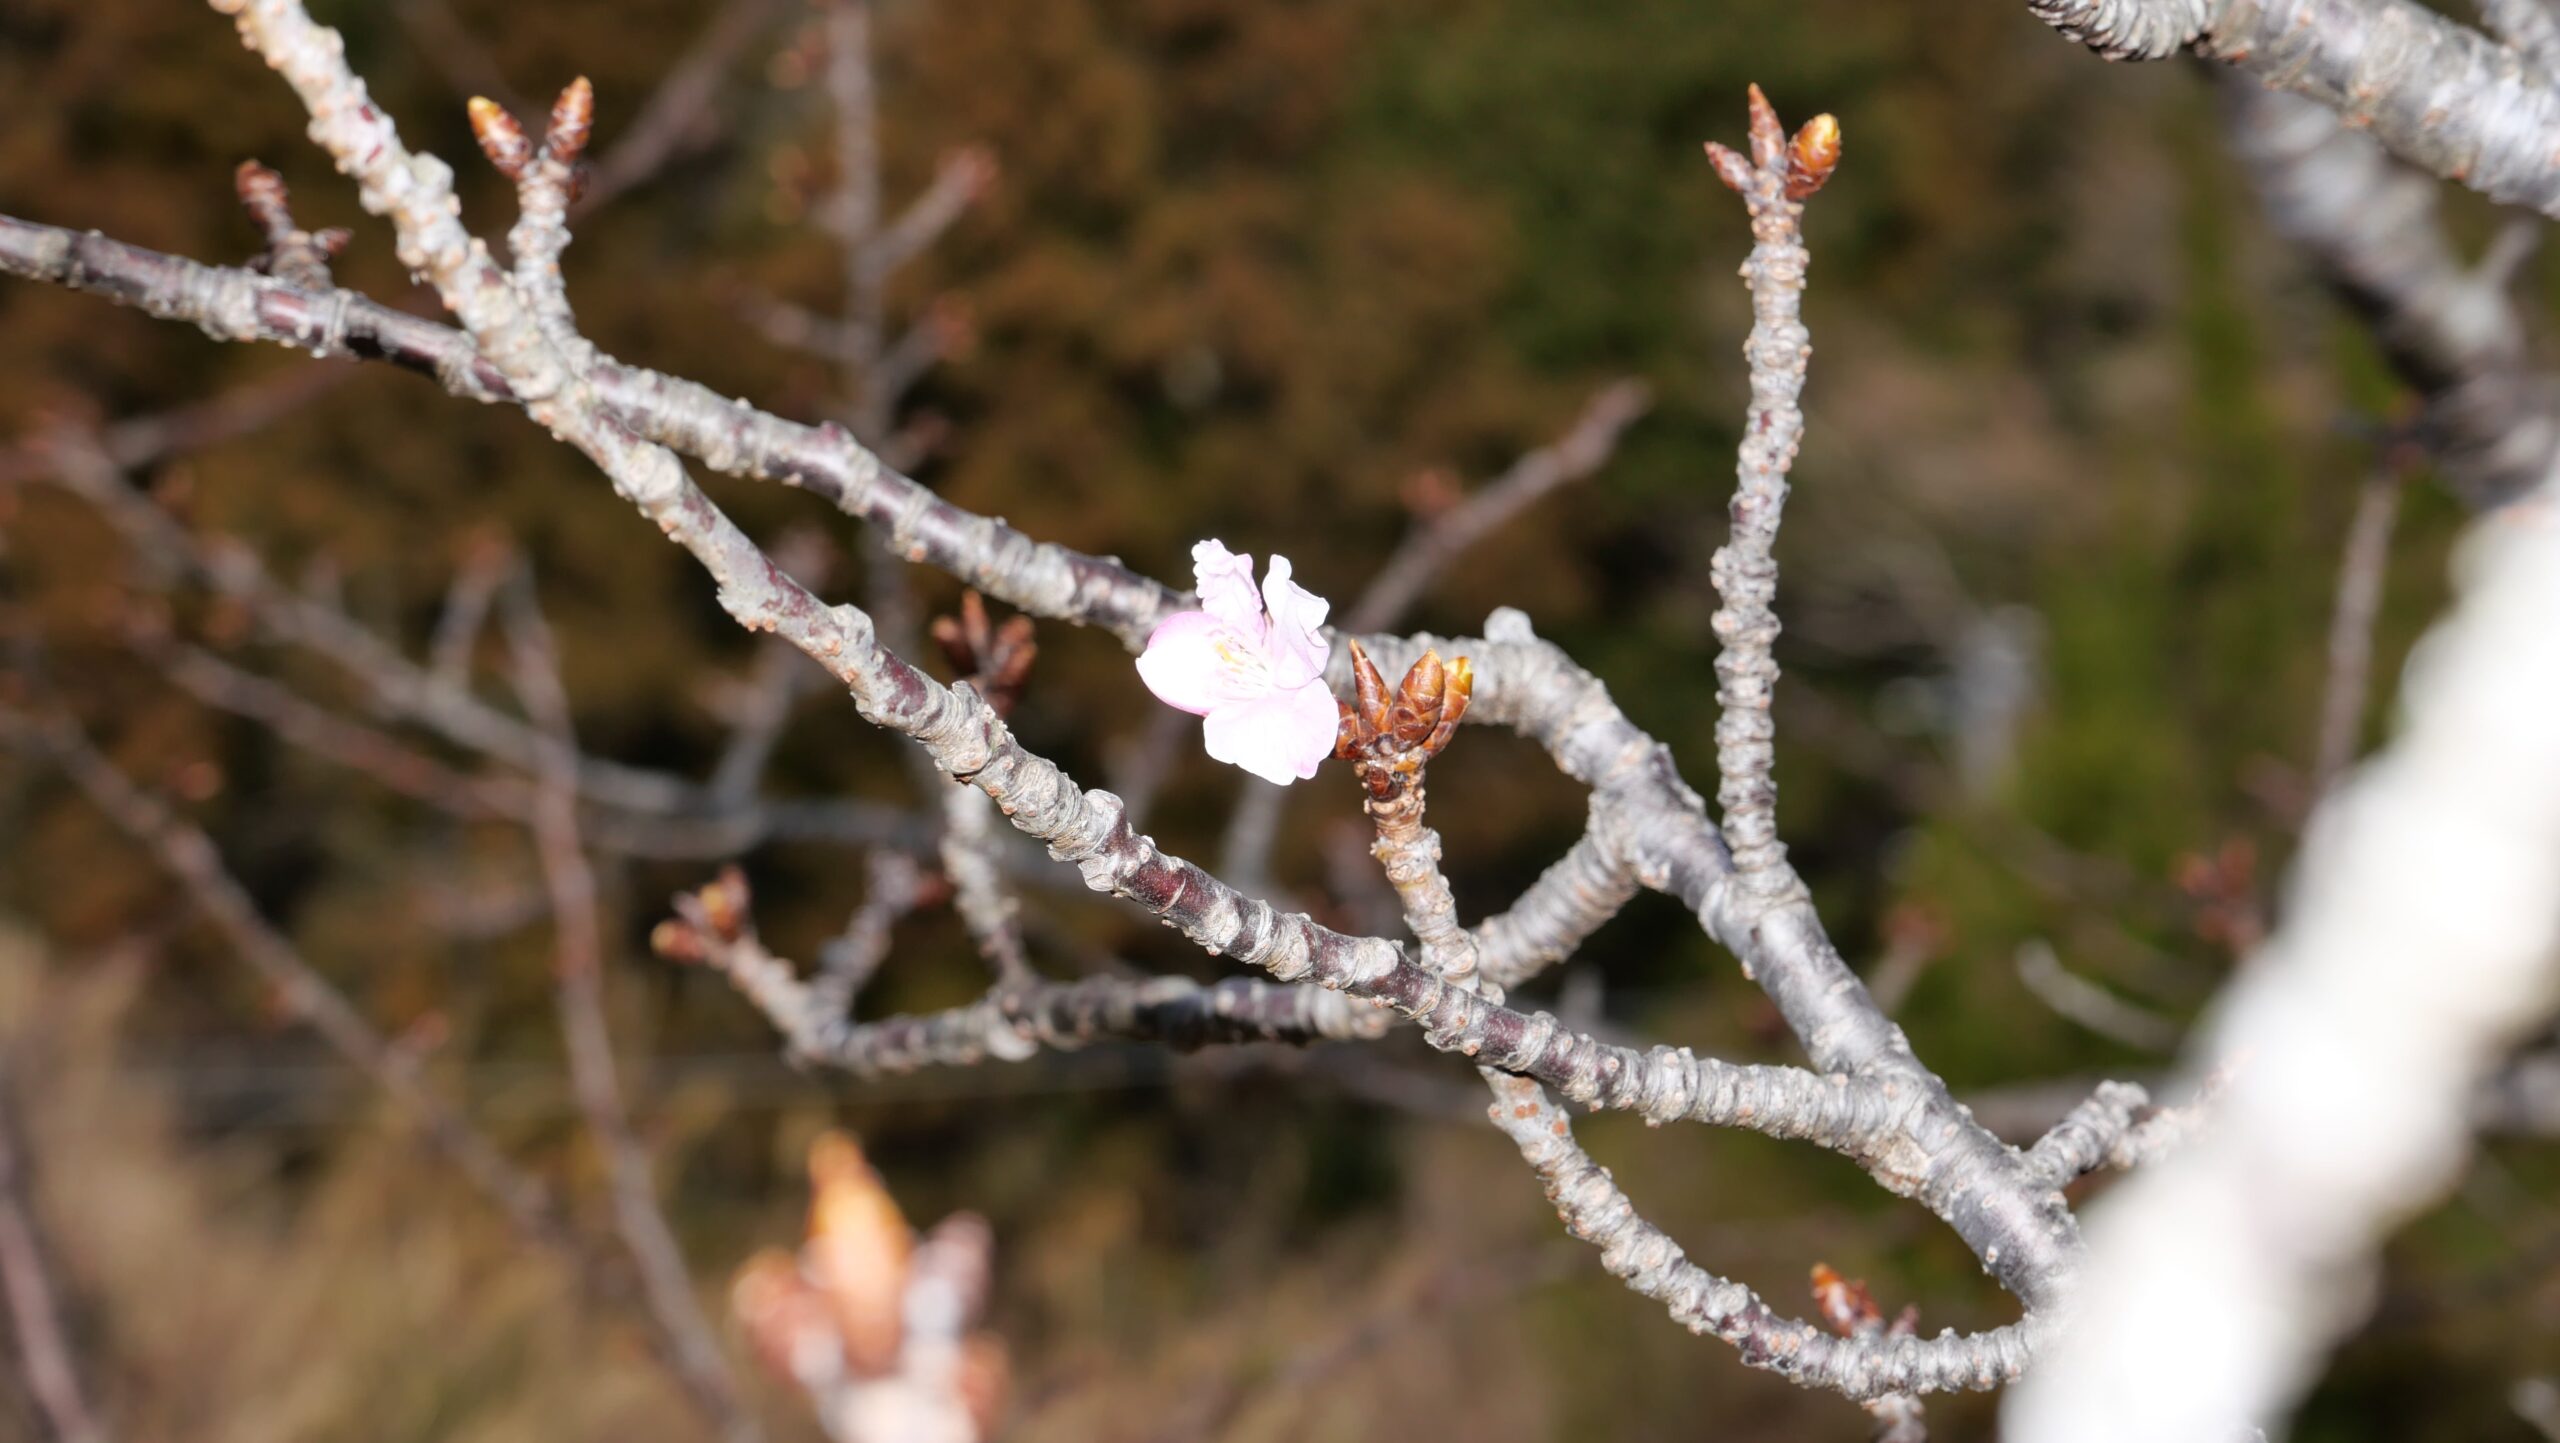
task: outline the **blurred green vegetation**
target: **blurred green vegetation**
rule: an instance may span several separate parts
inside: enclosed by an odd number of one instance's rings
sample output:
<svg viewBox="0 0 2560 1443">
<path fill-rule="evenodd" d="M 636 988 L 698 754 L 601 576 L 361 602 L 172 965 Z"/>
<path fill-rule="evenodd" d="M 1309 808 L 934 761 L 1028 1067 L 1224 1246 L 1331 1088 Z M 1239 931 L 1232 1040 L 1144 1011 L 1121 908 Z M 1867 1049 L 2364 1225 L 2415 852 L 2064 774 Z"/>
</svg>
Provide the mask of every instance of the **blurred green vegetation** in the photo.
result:
<svg viewBox="0 0 2560 1443">
<path fill-rule="evenodd" d="M 1492 605 L 1522 606 L 1707 782 L 1714 714 L 1706 559 L 1720 539 L 1742 388 L 1744 218 L 1696 152 L 1737 133 L 1751 80 L 1790 117 L 1837 112 L 1848 161 L 1812 210 L 1810 431 L 1782 551 L 1781 822 L 1853 959 L 1928 939 L 1903 1019 L 1922 1055 L 1965 1090 L 2161 1066 L 2053 1015 L 2018 982 L 2016 948 L 2048 938 L 2072 968 L 2173 1017 L 2190 1017 L 2233 962 L 2200 921 L 2192 858 L 2253 856 L 2237 896 L 2269 906 L 2307 789 L 2330 584 L 2353 493 L 2400 401 L 2368 342 L 2266 233 L 2194 73 L 2101 66 L 2006 3 L 1431 0 L 883 0 L 879 44 L 891 197 L 911 195 L 950 147 L 984 143 L 1003 167 L 993 195 L 899 283 L 899 313 L 962 297 L 978 337 L 916 400 L 950 430 L 919 474 L 959 503 L 1174 578 L 1196 537 L 1293 555 L 1307 585 L 1345 603 L 1409 526 L 1408 480 L 1430 467 L 1478 481 L 1559 430 L 1607 378 L 1642 375 L 1659 401 L 1608 468 L 1467 555 L 1410 622 L 1471 632 Z M 1537 1190 L 1489 1128 L 1390 1107 L 1314 1058 L 1033 1064 L 872 1089 L 751 1064 L 773 1039 L 720 985 L 647 956 L 645 929 L 707 862 L 615 868 L 616 1020 L 627 1053 L 661 1060 L 642 1096 L 673 1211 L 708 1297 L 749 1249 L 795 1230 L 798 1147 L 826 1121 L 856 1127 L 915 1216 L 983 1210 L 1001 1238 L 997 1315 L 1016 1352 L 1021 1438 L 1154 1439 L 1197 1412 L 1227 1438 L 1862 1437 L 1859 1414 L 1745 1370 L 1553 1244 Z M 35 1096 L 93 1352 L 130 1437 L 694 1438 L 627 1329 L 585 1315 L 351 1089 L 315 1109 L 190 1083 L 205 1058 L 253 1055 L 328 1074 L 141 857 L 57 780 L 0 761 L 1 903 L 45 937 L 42 994 L 83 1007 L 111 950 L 129 993 Z M 211 763 L 222 784 L 193 807 L 269 915 L 389 1030 L 441 1018 L 438 1077 L 596 1213 L 596 1166 L 558 1099 L 543 928 L 457 936 L 445 899 L 514 897 L 530 879 L 522 837 L 425 812 L 183 697 L 115 643 L 116 543 L 77 505 L 37 487 L 9 499 L 8 591 L 122 765 L 156 783 Z M 502 534 L 534 563 L 591 750 L 699 774 L 723 741 L 712 693 L 753 661 L 687 561 L 527 421 L 375 368 L 257 435 L 168 464 L 150 479 L 200 526 L 248 539 L 283 577 L 325 567 L 355 613 L 416 653 L 463 556 Z M 304 224 L 355 227 L 340 281 L 423 308 L 285 94 L 203 9 L 123 0 L 10 0 L 0 11 L 0 210 L 217 261 L 250 254 L 229 172 L 252 155 L 287 174 Z M 738 319 L 740 285 L 825 309 L 842 267 L 812 208 L 833 162 L 802 11 L 789 8 L 729 76 L 702 144 L 580 226 L 565 268 L 582 322 L 606 349 L 812 419 L 835 398 L 832 367 L 769 347 Z M 2556 1324 L 2552 1150 L 2516 1145 L 2396 1249 L 2383 1312 L 2302 1426 L 2311 1439 L 2499 1437 L 2504 1386 Z M 1999 1321 L 2005 1305 L 1952 1238 L 1827 1155 L 1603 1118 L 1592 1147 L 1693 1253 L 1792 1307 L 1821 1259 L 1944 1327 Z M 0 435 L 147 413 L 305 367 L 77 296 L 0 286 Z M 592 75 L 603 147 L 709 18 L 705 0 L 454 1 L 501 76 L 526 95 Z M 1612 1023 L 1736 1057 L 1790 1056 L 1770 1009 L 1674 906 L 1644 898 L 1588 949 Z M 1571 840 L 1582 799 L 1520 743 L 1472 733 L 1435 772 L 1435 812 L 1466 909 L 1495 907 Z M 385 3 L 316 3 L 408 137 L 456 161 L 473 224 L 502 231 L 511 197 L 471 152 L 458 92 Z M 1113 644 L 1048 625 L 1019 730 L 1091 784 L 1146 726 L 1149 705 Z M 891 749 L 824 696 L 802 707 L 766 784 L 775 794 L 908 796 Z M 804 957 L 859 898 L 861 868 L 842 850 L 772 845 L 747 856 L 767 934 Z M 1964 767 L 1958 660 L 1989 617 L 2030 615 L 2036 678 L 1984 769 Z M 2382 677 L 2439 601 L 2458 507 L 2422 486 L 2404 513 L 2381 634 Z M 912 920 L 868 1009 L 946 1005 L 980 985 L 955 922 Z M 1096 949 L 1208 976 L 1211 967 L 1113 909 L 1064 901 L 1044 963 Z M 1291 793 L 1279 880 L 1328 906 L 1322 844 L 1357 805 L 1332 773 Z M 1189 758 L 1153 824 L 1170 848 L 1212 858 L 1237 777 Z M 795 493 L 718 481 L 714 493 L 763 537 L 815 525 L 852 556 L 848 524 Z M 208 1263 L 279 1286 L 173 1318 L 170 1274 Z M 1376 1336 L 1314 1386 L 1272 1391 L 1297 1346 L 1371 1325 Z M 243 641 L 240 661 L 350 706 L 356 691 L 322 664 Z M 290 1356 L 207 1383 L 210 1339 L 244 1326 Z M 1987 1435 L 1986 1402 L 1933 1404 L 1941 1438 Z M 1543 1279 L 1422 1307 L 1451 1276 Z M 1463 1085 L 1465 1070 L 1400 1044 L 1397 1065 Z M 142 1237 L 185 1236 L 189 1255 L 144 1269 Z M 112 1204 L 166 1176 L 147 1219 Z M 150 1087 L 96 1072 L 111 1046 Z"/>
</svg>

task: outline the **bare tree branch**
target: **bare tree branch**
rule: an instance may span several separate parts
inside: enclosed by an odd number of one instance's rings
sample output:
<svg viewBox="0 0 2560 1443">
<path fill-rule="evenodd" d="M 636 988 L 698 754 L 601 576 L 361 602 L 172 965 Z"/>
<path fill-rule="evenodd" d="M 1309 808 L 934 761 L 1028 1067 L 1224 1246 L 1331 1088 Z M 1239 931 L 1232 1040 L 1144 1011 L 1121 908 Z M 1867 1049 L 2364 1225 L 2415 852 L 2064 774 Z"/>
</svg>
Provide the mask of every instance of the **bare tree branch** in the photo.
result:
<svg viewBox="0 0 2560 1443">
<path fill-rule="evenodd" d="M 2478 32 L 2407 0 L 2028 0 L 2028 12 L 2111 60 L 2164 58 L 2185 49 L 2236 66 L 2261 82 L 2326 104 L 2406 162 L 2502 201 L 2560 217 L 2560 169 L 2549 162 L 2560 146 L 2560 97 L 2536 65 Z"/>
<path fill-rule="evenodd" d="M 33 1171 L 32 1150 L 19 1118 L 15 1062 L 6 1039 L 0 1039 L 0 1298 L 5 1298 L 12 1336 L 29 1395 L 57 1443 L 107 1443 L 109 1435 L 83 1383 L 42 1218 Z"/>
<path fill-rule="evenodd" d="M 2361 484 L 2342 554 L 2327 641 L 2328 672 L 2325 680 L 2313 780 L 2316 795 L 2330 791 L 2355 758 L 2368 708 L 2374 636 L 2388 575 L 2391 543 L 2405 482 L 2391 467 L 2377 467 Z"/>
<path fill-rule="evenodd" d="M 1651 407 L 1650 391 L 1639 381 L 1621 379 L 1595 392 L 1571 427 L 1554 442 L 1521 456 L 1509 469 L 1453 507 L 1413 528 L 1345 613 L 1342 627 L 1359 634 L 1395 627 L 1446 568 L 1471 547 L 1562 486 L 1589 476 L 1607 464 L 1622 433 Z"/>
<path fill-rule="evenodd" d="M 2231 74 L 2221 82 L 2232 145 L 2254 176 L 2276 228 L 2311 257 L 2329 287 L 2370 324 L 2389 362 L 2422 403 L 2420 432 L 2456 490 L 2475 506 L 2498 504 L 2537 485 L 2560 451 L 2560 383 L 2534 367 L 2520 309 L 2508 294 L 2534 227 L 2521 221 L 2486 258 L 2468 266 L 2456 254 L 2440 223 L 2435 183 L 2390 159 L 2371 137 L 2357 132 L 2320 104 Z"/>
</svg>

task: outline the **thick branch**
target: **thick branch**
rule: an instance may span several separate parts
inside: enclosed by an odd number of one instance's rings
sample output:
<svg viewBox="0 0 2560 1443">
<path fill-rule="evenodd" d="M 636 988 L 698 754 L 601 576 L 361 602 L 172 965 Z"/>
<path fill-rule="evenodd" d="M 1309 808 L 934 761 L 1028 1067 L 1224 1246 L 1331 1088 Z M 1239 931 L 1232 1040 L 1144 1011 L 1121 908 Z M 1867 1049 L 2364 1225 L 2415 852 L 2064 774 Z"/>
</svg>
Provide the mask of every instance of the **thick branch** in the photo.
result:
<svg viewBox="0 0 2560 1443">
<path fill-rule="evenodd" d="M 2024 1443 L 2213 1438 L 2277 1419 L 2313 1375 L 2318 1359 L 2364 1311 L 2378 1238 L 2449 1183 L 2466 1150 L 2469 1105 L 2516 1032 L 2549 1008 L 2560 936 L 2560 747 L 2548 722 L 2560 698 L 2560 523 L 2540 505 L 2507 509 L 2474 529 L 2459 569 L 2466 582 L 2455 610 L 2424 642 L 2404 684 L 2402 733 L 2315 813 L 2292 890 L 2293 913 L 2225 995 L 2198 1062 L 2227 1058 L 2235 1070 L 2209 1127 L 2160 1168 L 2147 1169 L 2101 1203 L 2076 1326 L 2009 1407 L 2010 1432 Z"/>
<path fill-rule="evenodd" d="M 1744 1363 L 1863 1401 L 1890 1395 L 1997 1387 L 2022 1373 L 2048 1327 L 2035 1318 L 1976 1335 L 1848 1338 L 1774 1312 L 1750 1289 L 1691 1264 L 1675 1241 L 1640 1217 L 1606 1172 L 1574 1143 L 1569 1118 L 1531 1086 L 1523 1084 L 1499 1097 L 1490 1114 L 1538 1174 L 1570 1232 L 1601 1249 L 1604 1266 L 1637 1293 L 1664 1303 L 1674 1318 L 1698 1333 L 1715 1336 L 1735 1345 Z"/>
</svg>

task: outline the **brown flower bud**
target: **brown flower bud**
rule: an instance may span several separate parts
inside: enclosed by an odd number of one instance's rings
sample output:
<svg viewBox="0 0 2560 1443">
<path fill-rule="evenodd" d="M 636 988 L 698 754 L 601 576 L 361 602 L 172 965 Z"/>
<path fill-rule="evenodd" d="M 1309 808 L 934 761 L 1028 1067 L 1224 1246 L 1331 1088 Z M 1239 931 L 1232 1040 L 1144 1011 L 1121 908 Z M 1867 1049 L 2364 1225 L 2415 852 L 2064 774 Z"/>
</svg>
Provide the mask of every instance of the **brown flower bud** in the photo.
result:
<svg viewBox="0 0 2560 1443">
<path fill-rule="evenodd" d="M 1351 639 L 1349 646 L 1353 661 L 1355 696 L 1355 716 L 1372 732 L 1385 730 L 1386 686 L 1382 675 L 1362 644 L 1356 639 Z"/>
<path fill-rule="evenodd" d="M 834 1329 L 824 1298 L 802 1275 L 796 1259 L 780 1249 L 764 1249 L 750 1258 L 733 1281 L 730 1308 L 760 1362 L 779 1378 L 796 1381 L 799 1365 L 813 1344 L 822 1346 Z"/>
<path fill-rule="evenodd" d="M 1784 130 L 1773 107 L 1757 84 L 1753 83 L 1747 87 L 1748 129 L 1752 161 L 1756 169 L 1766 170 L 1778 164 L 1786 138 Z"/>
<path fill-rule="evenodd" d="M 1754 183 L 1753 171 L 1747 158 L 1714 140 L 1704 143 L 1704 149 L 1720 180 L 1731 189 L 1746 196 L 1751 194 Z"/>
<path fill-rule="evenodd" d="M 964 1341 L 957 1386 L 960 1397 L 980 1439 L 996 1436 L 1010 1388 L 1010 1369 L 1007 1351 L 1001 1339 L 990 1333 L 976 1333 Z"/>
<path fill-rule="evenodd" d="M 700 890 L 692 900 L 694 905 L 688 912 L 688 917 L 721 941 L 737 941 L 751 930 L 751 893 L 742 871 L 734 865 L 724 866 L 713 882 Z"/>
<path fill-rule="evenodd" d="M 905 1295 L 913 1242 L 904 1217 L 851 1136 L 830 1131 L 813 1144 L 809 1158 L 813 1195 L 805 1257 L 811 1274 L 826 1296 L 850 1365 L 856 1372 L 872 1377 L 894 1371 L 903 1337 Z"/>
<path fill-rule="evenodd" d="M 235 188 L 240 202 L 271 245 L 290 237 L 296 228 L 289 211 L 289 193 L 279 173 L 253 159 L 242 161 L 235 171 Z"/>
<path fill-rule="evenodd" d="M 1817 1263 L 1811 1269 L 1811 1290 L 1823 1319 L 1835 1332 L 1848 1337 L 1855 1337 L 1882 1324 L 1881 1311 L 1863 1281 L 1846 1279 L 1827 1264 Z"/>
<path fill-rule="evenodd" d="M 1835 117 L 1827 113 L 1815 117 L 1799 129 L 1789 149 L 1785 193 L 1790 199 L 1801 200 L 1815 193 L 1827 182 L 1840 160 L 1842 145 L 1841 130 Z"/>
<path fill-rule="evenodd" d="M 650 945 L 657 955 L 669 961 L 689 965 L 700 964 L 707 960 L 707 953 L 700 932 L 687 922 L 675 919 L 665 919 L 656 924 L 650 935 Z"/>
<path fill-rule="evenodd" d="M 519 179 L 532 159 L 532 147 L 520 123 L 499 104 L 485 97 L 475 95 L 467 101 L 467 110 L 475 141 L 494 167 L 509 180 Z"/>
<path fill-rule="evenodd" d="M 583 153 L 592 133 L 594 98 L 592 86 L 586 77 L 579 76 L 564 88 L 551 110 L 544 145 L 546 157 L 564 164 L 574 164 Z"/>
</svg>

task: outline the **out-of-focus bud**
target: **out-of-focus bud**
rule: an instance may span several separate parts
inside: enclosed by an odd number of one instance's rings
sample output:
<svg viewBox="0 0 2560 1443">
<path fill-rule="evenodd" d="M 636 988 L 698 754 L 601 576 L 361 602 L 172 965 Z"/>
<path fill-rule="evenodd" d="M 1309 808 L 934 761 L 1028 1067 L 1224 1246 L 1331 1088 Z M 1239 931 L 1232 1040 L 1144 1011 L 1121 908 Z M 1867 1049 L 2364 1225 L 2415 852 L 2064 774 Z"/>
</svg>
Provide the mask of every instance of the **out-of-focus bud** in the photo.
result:
<svg viewBox="0 0 2560 1443">
<path fill-rule="evenodd" d="M 741 1269 L 731 1288 L 731 1310 L 760 1362 L 777 1376 L 807 1385 L 824 1382 L 842 1370 L 844 1359 L 830 1311 L 822 1295 L 805 1279 L 795 1258 L 780 1249 L 766 1249 L 753 1256 Z"/>
<path fill-rule="evenodd" d="M 827 1299 L 850 1366 L 860 1376 L 880 1376 L 895 1370 L 904 1334 L 905 1299 L 913 1241 L 902 1214 L 850 1135 L 830 1132 L 818 1138 L 808 1157 L 814 1191 L 805 1256 L 810 1274 Z"/>
<path fill-rule="evenodd" d="M 1027 616 L 1015 615 L 999 626 L 991 623 L 982 597 L 973 589 L 964 591 L 958 615 L 935 618 L 929 631 L 958 677 L 970 681 L 999 716 L 1009 715 L 1020 695 L 1037 652 L 1033 624 Z"/>
<path fill-rule="evenodd" d="M 977 1438 L 984 1440 L 996 1437 L 1010 1389 L 1009 1356 L 1001 1339 L 989 1332 L 972 1335 L 964 1344 L 957 1383 L 963 1406 L 970 1419 Z"/>
<path fill-rule="evenodd" d="M 723 866 L 716 879 L 697 894 L 701 920 L 715 937 L 723 941 L 737 941 L 751 930 L 751 893 L 743 871 L 734 865 Z"/>
<path fill-rule="evenodd" d="M 1399 489 L 1399 500 L 1410 513 L 1423 520 L 1433 519 L 1452 510 L 1465 500 L 1464 489 L 1456 475 L 1445 467 L 1427 467 L 1412 474 Z"/>
<path fill-rule="evenodd" d="M 1816 116 L 1799 129 L 1789 149 L 1785 192 L 1789 199 L 1802 200 L 1821 189 L 1838 165 L 1842 148 L 1841 130 L 1835 117 L 1827 113 Z"/>
<path fill-rule="evenodd" d="M 967 297 L 957 294 L 945 294 L 934 299 L 927 311 L 925 323 L 934 327 L 935 343 L 941 356 L 948 360 L 965 360 L 974 352 L 978 339 L 974 308 Z"/>
<path fill-rule="evenodd" d="M 1817 1263 L 1811 1269 L 1811 1289 L 1818 1308 L 1827 1325 L 1843 1336 L 1856 1337 L 1882 1326 L 1881 1311 L 1863 1281 L 1846 1279 L 1827 1264 Z"/>
<path fill-rule="evenodd" d="M 679 964 L 697 965 L 706 961 L 708 956 L 701 934 L 687 922 L 671 918 L 658 922 L 650 934 L 651 949 L 660 957 Z"/>
<path fill-rule="evenodd" d="M 1001 166 L 993 150 L 984 144 L 970 144 L 947 155 L 941 163 L 956 175 L 971 200 L 982 199 L 1000 179 Z"/>
<path fill-rule="evenodd" d="M 532 159 L 533 148 L 520 123 L 502 106 L 486 97 L 474 95 L 468 101 L 466 107 L 475 141 L 496 170 L 510 180 L 519 179 Z"/>
<path fill-rule="evenodd" d="M 963 1211 L 947 1217 L 930 1229 L 915 1249 L 911 1264 L 908 1303 L 910 1325 L 921 1328 L 929 1325 L 921 1313 L 937 1308 L 942 1315 L 929 1321 L 953 1337 L 974 1325 L 983 1311 L 992 1273 L 994 1241 L 992 1229 L 983 1217 Z M 929 1300 L 918 1297 L 928 1284 L 939 1290 L 939 1298 Z"/>
</svg>

